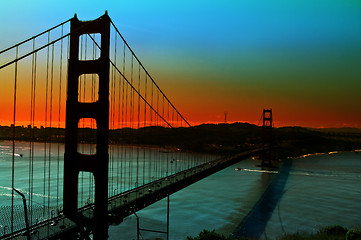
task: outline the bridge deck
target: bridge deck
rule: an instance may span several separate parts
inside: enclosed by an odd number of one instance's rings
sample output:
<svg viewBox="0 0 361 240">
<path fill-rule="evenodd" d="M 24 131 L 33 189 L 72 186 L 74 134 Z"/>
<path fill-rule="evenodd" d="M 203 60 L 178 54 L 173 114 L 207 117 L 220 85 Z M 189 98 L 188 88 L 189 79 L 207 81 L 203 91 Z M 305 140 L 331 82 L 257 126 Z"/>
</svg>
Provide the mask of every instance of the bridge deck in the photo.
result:
<svg viewBox="0 0 361 240">
<path fill-rule="evenodd" d="M 121 223 L 124 218 L 162 199 L 167 196 L 180 190 L 206 177 L 231 165 L 237 162 L 260 152 L 262 149 L 255 149 L 232 156 L 218 159 L 180 172 L 172 175 L 130 190 L 114 196 L 108 199 L 108 207 L 109 225 Z M 68 239 L 75 232 L 80 232 L 79 228 L 93 229 L 94 225 L 94 205 L 90 205 L 80 209 L 75 221 L 61 215 L 30 227 L 30 231 L 31 239 Z M 16 239 L 18 240 L 27 239 L 27 231 L 24 229 L 9 235 L 3 237 L 0 239 Z"/>
</svg>

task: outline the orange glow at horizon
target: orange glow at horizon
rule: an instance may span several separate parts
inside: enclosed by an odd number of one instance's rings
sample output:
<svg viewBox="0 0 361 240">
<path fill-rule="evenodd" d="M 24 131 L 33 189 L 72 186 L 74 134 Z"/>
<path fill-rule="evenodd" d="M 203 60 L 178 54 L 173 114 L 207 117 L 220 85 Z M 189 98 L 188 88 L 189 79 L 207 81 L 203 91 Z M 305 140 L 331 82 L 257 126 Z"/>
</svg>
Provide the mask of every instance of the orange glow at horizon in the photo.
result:
<svg viewBox="0 0 361 240">
<path fill-rule="evenodd" d="M 350 127 L 361 128 L 361 115 L 347 109 L 340 111 L 328 106 L 321 108 L 316 103 L 297 101 L 291 99 L 287 101 L 281 98 L 274 100 L 269 106 L 262 106 L 264 99 L 255 97 L 249 102 L 250 94 L 245 92 L 236 96 L 229 94 L 230 98 L 210 95 L 215 91 L 210 90 L 210 93 L 196 94 L 188 91 L 187 97 L 183 97 L 183 93 L 186 92 L 185 88 L 177 88 L 177 90 L 170 89 L 170 100 L 174 99 L 173 103 L 192 126 L 208 123 L 216 124 L 225 122 L 224 112 L 227 112 L 227 123 L 240 122 L 246 122 L 257 125 L 259 122 L 263 108 L 272 108 L 274 112 L 274 127 L 291 126 L 316 127 L 316 128 L 329 127 Z M 31 121 L 31 79 L 19 73 L 18 80 L 16 106 L 16 126 L 27 126 L 33 124 L 38 127 L 42 126 L 51 127 L 65 127 L 65 120 L 66 84 L 64 79 L 62 82 L 62 89 L 60 109 L 60 122 L 59 119 L 59 80 L 54 77 L 53 92 L 51 96 L 51 83 L 48 82 L 48 100 L 46 104 L 46 81 L 38 79 L 36 83 L 35 114 L 34 122 Z M 137 112 L 138 104 L 138 98 L 133 96 L 133 104 L 130 101 L 132 94 L 128 92 L 128 102 L 124 104 L 119 102 L 118 97 L 113 106 L 119 110 L 112 110 L 112 105 L 109 106 L 110 118 L 109 125 L 111 129 L 126 127 L 136 128 L 153 125 L 159 125 L 167 127 L 154 113 L 150 114 L 150 110 L 148 107 L 144 117 L 144 103 L 140 104 L 139 125 Z M 13 122 L 13 105 L 14 83 L 11 81 L 2 81 L 0 88 L 0 94 L 1 100 L 0 105 L 1 109 L 0 114 L 0 125 L 5 126 L 10 126 Z M 176 119 L 174 113 L 168 110 L 168 106 L 159 106 L 158 110 L 166 115 L 165 119 L 176 127 L 181 126 L 187 125 Z M 4 79 L 12 79 L 11 72 L 1 76 Z M 297 106 L 293 112 L 289 111 L 291 104 Z M 205 101 L 197 101 L 198 97 L 208 99 Z M 84 127 L 91 127 L 91 124 L 87 123 Z M 219 109 L 226 109 L 220 112 Z M 133 106 L 134 110 L 129 110 Z M 121 101 L 126 98 L 120 98 Z M 50 107 L 50 100 L 52 103 Z"/>
</svg>

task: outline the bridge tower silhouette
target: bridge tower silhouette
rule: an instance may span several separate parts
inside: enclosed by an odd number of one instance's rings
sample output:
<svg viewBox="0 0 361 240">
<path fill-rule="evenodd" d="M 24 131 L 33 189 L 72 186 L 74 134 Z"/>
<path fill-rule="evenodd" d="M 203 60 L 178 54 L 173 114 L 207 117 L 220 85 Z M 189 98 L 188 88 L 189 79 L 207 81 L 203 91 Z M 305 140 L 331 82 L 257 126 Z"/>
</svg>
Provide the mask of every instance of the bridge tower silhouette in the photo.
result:
<svg viewBox="0 0 361 240">
<path fill-rule="evenodd" d="M 262 165 L 263 166 L 271 165 L 271 160 L 272 138 L 273 118 L 272 113 L 272 109 L 263 109 L 262 122 L 263 120 L 262 129 L 262 146 L 263 150 L 261 155 Z"/>
<path fill-rule="evenodd" d="M 65 153 L 64 158 L 64 214 L 78 224 L 83 221 L 82 217 L 78 216 L 78 187 L 79 175 L 80 171 L 92 173 L 94 177 L 95 193 L 94 212 L 93 233 L 94 239 L 107 239 L 108 234 L 107 211 L 108 204 L 107 200 L 108 194 L 108 166 L 109 162 L 108 155 L 109 119 L 109 64 L 110 26 L 110 19 L 107 12 L 101 17 L 92 21 L 79 21 L 76 15 L 72 18 L 70 27 L 70 56 L 68 64 L 68 87 L 66 107 Z M 78 125 L 81 118 L 88 118 L 95 119 L 96 125 L 96 154 L 82 154 L 78 152 Z M 101 36 L 100 57 L 95 60 L 79 60 L 79 44 L 80 36 L 84 34 L 93 34 L 99 32 Z M 79 79 L 82 74 L 97 74 L 99 77 L 98 96 L 98 100 L 94 102 L 80 102 L 78 98 Z"/>
</svg>

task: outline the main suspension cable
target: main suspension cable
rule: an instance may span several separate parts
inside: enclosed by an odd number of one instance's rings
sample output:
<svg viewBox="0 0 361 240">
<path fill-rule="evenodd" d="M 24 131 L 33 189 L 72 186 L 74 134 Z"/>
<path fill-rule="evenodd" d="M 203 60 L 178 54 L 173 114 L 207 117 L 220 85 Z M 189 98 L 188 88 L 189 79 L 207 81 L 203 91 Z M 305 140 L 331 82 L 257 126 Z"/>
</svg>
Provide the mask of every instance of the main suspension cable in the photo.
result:
<svg viewBox="0 0 361 240">
<path fill-rule="evenodd" d="M 71 18 L 53 27 L 38 34 L 23 41 L 12 46 L 5 49 L 1 51 L 0 50 L 0 54 L 1 54 L 19 46 L 29 41 L 33 40 L 38 37 L 55 29 L 66 24 L 67 23 L 73 19 Z"/>
<path fill-rule="evenodd" d="M 138 62 L 144 71 L 149 77 L 153 83 L 167 100 L 187 125 L 188 127 L 192 127 L 191 126 L 189 123 L 175 107 L 171 102 L 160 88 L 156 83 L 154 80 L 145 68 L 141 62 L 130 47 L 117 28 L 111 19 L 110 20 L 110 21 L 116 31 L 122 39 L 124 43 L 128 48 L 134 57 Z"/>
</svg>

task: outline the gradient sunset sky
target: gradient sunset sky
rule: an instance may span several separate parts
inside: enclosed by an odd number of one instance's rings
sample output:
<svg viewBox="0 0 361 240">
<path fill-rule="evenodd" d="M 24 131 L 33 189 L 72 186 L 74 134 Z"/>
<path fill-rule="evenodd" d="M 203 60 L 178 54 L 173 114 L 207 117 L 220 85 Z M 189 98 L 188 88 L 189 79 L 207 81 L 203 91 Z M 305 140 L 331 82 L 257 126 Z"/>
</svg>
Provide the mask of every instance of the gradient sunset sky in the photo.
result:
<svg viewBox="0 0 361 240">
<path fill-rule="evenodd" d="M 79 20 L 91 20 L 103 15 L 106 9 L 111 18 L 143 64 L 172 102 L 191 123 L 196 124 L 207 122 L 223 122 L 225 111 L 229 122 L 236 121 L 258 123 L 263 108 L 272 108 L 276 126 L 292 125 L 314 127 L 361 127 L 361 0 L 282 0 L 194 1 L 117 1 L 99 0 L 78 1 L 74 0 L 50 1 L 33 0 L 29 1 L 9 1 L 1 0 L 0 5 L 0 50 L 21 41 L 70 18 L 77 12 Z"/>
</svg>

